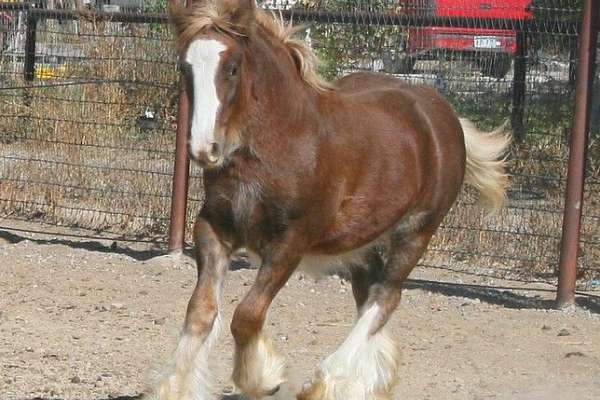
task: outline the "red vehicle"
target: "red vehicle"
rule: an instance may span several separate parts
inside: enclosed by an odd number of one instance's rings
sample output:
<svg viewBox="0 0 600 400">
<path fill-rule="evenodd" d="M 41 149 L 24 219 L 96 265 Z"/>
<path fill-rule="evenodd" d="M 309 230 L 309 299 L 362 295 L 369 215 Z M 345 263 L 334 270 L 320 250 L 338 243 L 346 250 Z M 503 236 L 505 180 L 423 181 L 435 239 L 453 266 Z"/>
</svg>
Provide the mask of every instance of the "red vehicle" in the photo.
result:
<svg viewBox="0 0 600 400">
<path fill-rule="evenodd" d="M 409 69 L 413 67 L 416 59 L 445 57 L 466 59 L 478 65 L 483 74 L 500 78 L 506 75 L 509 70 L 514 55 L 517 49 L 516 31 L 510 30 L 430 26 L 432 27 L 412 27 L 407 30 L 407 36 L 404 44 L 407 57 L 404 66 Z M 424 16 L 467 18 L 506 19 L 524 20 L 534 18 L 529 8 L 533 0 L 400 0 L 400 11 L 409 15 Z"/>
</svg>

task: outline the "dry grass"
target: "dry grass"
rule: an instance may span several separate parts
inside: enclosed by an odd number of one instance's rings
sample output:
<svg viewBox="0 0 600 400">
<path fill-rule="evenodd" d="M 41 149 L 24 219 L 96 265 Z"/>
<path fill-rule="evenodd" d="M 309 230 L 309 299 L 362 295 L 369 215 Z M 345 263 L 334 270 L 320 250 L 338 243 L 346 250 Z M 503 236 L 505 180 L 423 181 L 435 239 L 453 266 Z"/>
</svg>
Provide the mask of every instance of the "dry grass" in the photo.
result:
<svg viewBox="0 0 600 400">
<path fill-rule="evenodd" d="M 26 91 L 15 90 L 12 97 L 2 96 L 0 127 L 2 184 L 0 188 L 0 209 L 3 214 L 29 218 L 39 218 L 45 221 L 94 229 L 118 231 L 125 236 L 156 235 L 164 238 L 169 215 L 177 88 L 177 75 L 174 52 L 166 34 L 156 36 L 149 26 L 131 26 L 129 35 L 143 38 L 105 36 L 114 26 L 107 24 L 81 23 L 79 30 L 87 36 L 42 33 L 39 38 L 41 43 L 53 43 L 59 46 L 72 45 L 88 56 L 85 61 L 76 60 L 65 65 L 68 75 L 65 79 L 39 81 L 35 84 L 52 84 L 79 81 L 89 84 L 32 89 L 28 91 L 29 104 L 25 104 Z M 157 129 L 143 131 L 136 126 L 137 118 L 143 115 L 147 106 L 158 112 Z M 192 197 L 199 197 L 199 183 L 196 178 L 192 183 Z M 13 86 L 23 86 L 22 80 L 14 80 Z"/>
<path fill-rule="evenodd" d="M 472 271 L 489 269 L 489 273 L 494 275 L 493 269 L 502 270 L 501 275 L 506 276 L 507 267 L 515 277 L 533 277 L 549 281 L 555 281 L 558 268 L 561 241 L 568 154 L 568 147 L 562 131 L 546 131 L 543 136 L 537 137 L 533 135 L 523 144 L 515 145 L 509 159 L 511 178 L 508 204 L 496 215 L 486 219 L 484 209 L 478 206 L 475 194 L 468 189 L 463 191 L 461 198 L 446 218 L 442 227 L 434 238 L 424 264 L 429 265 L 450 265 L 463 262 L 465 268 Z M 579 261 L 579 277 L 587 280 L 596 279 L 600 274 L 600 205 L 596 190 L 599 180 L 598 168 L 597 147 L 592 146 L 590 150 L 582 226 Z"/>
</svg>

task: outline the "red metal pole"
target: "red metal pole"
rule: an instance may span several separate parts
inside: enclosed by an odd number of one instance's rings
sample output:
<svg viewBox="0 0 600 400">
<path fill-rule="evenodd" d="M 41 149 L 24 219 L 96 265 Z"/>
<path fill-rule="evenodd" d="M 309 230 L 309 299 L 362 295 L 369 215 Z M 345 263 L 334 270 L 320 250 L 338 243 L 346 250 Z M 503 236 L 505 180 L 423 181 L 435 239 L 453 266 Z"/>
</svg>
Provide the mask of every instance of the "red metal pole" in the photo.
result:
<svg viewBox="0 0 600 400">
<path fill-rule="evenodd" d="M 575 294 L 576 274 L 582 213 L 587 141 L 589 130 L 591 99 L 597 32 L 596 20 L 599 16 L 599 2 L 594 0 L 584 0 L 582 32 L 580 33 L 579 62 L 577 70 L 576 93 L 573 125 L 571 132 L 565 204 L 564 208 L 563 225 L 559 270 L 559 277 L 556 302 L 559 308 L 575 303 Z"/>
<path fill-rule="evenodd" d="M 187 197 L 189 177 L 189 159 L 187 153 L 187 144 L 189 127 L 190 107 L 189 99 L 183 74 L 180 78 L 181 83 L 179 96 L 175 155 L 174 172 L 172 184 L 172 197 L 168 249 L 169 253 L 174 254 L 181 253 L 184 245 L 187 204 Z M 190 7 L 193 0 L 186 0 L 186 6 Z"/>
</svg>

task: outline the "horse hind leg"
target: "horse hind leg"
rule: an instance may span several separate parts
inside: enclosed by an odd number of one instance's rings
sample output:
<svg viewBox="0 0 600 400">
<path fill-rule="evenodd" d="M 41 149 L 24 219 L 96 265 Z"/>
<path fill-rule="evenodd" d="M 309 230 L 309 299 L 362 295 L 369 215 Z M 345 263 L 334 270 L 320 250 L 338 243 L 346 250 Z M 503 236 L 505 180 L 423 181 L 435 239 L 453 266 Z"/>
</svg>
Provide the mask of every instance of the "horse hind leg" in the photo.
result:
<svg viewBox="0 0 600 400">
<path fill-rule="evenodd" d="M 351 265 L 349 269 L 351 274 L 352 290 L 359 318 L 364 310 L 363 307 L 368 300 L 370 287 L 378 281 L 382 279 L 381 275 L 384 270 L 385 263 L 382 257 L 376 249 L 372 247 L 366 255 L 364 264 L 357 264 Z"/>
<path fill-rule="evenodd" d="M 212 378 L 208 363 L 208 358 L 210 351 L 218 336 L 220 328 L 220 320 L 218 306 L 220 290 L 228 267 L 229 251 L 222 243 L 210 225 L 200 218 L 196 223 L 194 231 L 194 237 L 196 241 L 198 276 L 197 284 L 189 301 L 182 332 L 171 363 L 167 367 L 154 390 L 148 397 L 152 399 L 167 400 L 206 400 L 214 398 L 214 391 L 212 385 Z"/>
<path fill-rule="evenodd" d="M 401 227 L 392 236 L 388 259 L 385 264 L 372 253 L 369 258 L 368 270 L 351 268 L 353 291 L 359 313 L 358 320 L 349 335 L 340 347 L 322 363 L 312 384 L 306 388 L 297 396 L 298 400 L 391 400 L 393 389 L 397 381 L 400 357 L 398 348 L 385 326 L 389 318 L 400 302 L 402 284 L 416 264 L 423 253 L 432 235 L 432 230 L 407 231 Z"/>
</svg>

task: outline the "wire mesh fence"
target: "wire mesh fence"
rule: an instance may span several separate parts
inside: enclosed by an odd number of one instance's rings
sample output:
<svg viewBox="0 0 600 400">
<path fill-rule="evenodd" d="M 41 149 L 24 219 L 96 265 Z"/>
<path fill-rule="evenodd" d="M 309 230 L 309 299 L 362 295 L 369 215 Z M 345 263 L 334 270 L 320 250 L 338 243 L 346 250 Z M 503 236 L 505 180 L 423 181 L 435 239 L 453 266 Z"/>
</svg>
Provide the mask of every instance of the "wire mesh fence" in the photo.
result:
<svg viewBox="0 0 600 400">
<path fill-rule="evenodd" d="M 3 31 L 1 111 L 0 117 L 2 149 L 1 164 L 0 208 L 4 215 L 117 233 L 126 238 L 149 236 L 163 242 L 168 224 L 174 143 L 174 131 L 178 76 L 175 55 L 164 15 L 137 14 L 135 22 L 128 22 L 128 15 L 120 15 L 121 19 L 107 15 L 102 19 L 92 17 L 72 18 L 73 14 L 58 11 L 37 14 L 32 10 L 8 12 Z M 33 77 L 27 80 L 27 31 L 32 25 L 36 28 Z M 190 198 L 192 204 L 199 202 L 201 191 L 197 189 L 199 173 L 192 176 L 192 187 L 197 195 Z"/>
<path fill-rule="evenodd" d="M 306 26 L 298 33 L 310 41 L 322 60 L 321 73 L 330 79 L 359 70 L 386 72 L 412 82 L 435 86 L 449 98 L 459 113 L 490 129 L 510 120 L 517 136 L 509 157 L 512 180 L 507 207 L 497 216 L 487 218 L 471 192 L 466 189 L 434 239 L 422 265 L 496 277 L 554 282 L 559 255 L 569 139 L 572 116 L 581 2 L 564 0 L 526 1 L 409 0 L 393 1 L 326 0 L 287 2 L 272 0 L 260 4 Z M 178 88 L 177 60 L 164 13 L 164 3 L 129 2 L 127 14 L 88 13 L 76 18 L 67 10 L 6 10 L 2 12 L 0 75 L 0 212 L 3 217 L 28 219 L 117 233 L 125 239 L 150 238 L 158 242 L 165 241 L 169 214 Z M 596 81 L 595 115 L 590 135 L 580 265 L 582 284 L 592 285 L 600 275 L 600 201 L 596 194 L 600 183 L 600 89 Z M 202 203 L 201 170 L 193 169 L 190 190 L 189 222 Z M 34 71 L 28 77 L 27 36 L 35 23 Z M 91 8 L 115 11 L 114 5 L 96 5 Z"/>
</svg>

